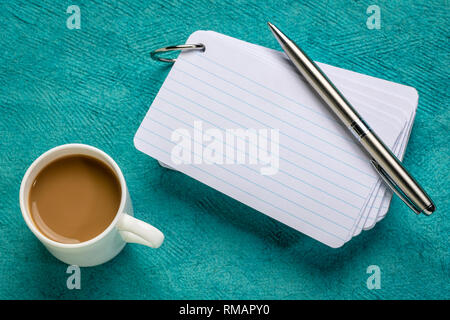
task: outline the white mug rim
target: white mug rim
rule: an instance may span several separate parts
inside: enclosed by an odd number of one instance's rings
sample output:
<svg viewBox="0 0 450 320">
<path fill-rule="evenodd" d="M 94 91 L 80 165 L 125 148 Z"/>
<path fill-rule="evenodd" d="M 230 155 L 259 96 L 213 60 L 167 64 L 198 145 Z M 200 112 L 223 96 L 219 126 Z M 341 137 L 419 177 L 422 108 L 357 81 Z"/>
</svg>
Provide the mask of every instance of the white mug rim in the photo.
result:
<svg viewBox="0 0 450 320">
<path fill-rule="evenodd" d="M 114 160 L 105 152 L 95 147 L 89 145 L 76 143 L 71 143 L 69 144 L 60 145 L 48 150 L 42 154 L 36 159 L 32 163 L 27 170 L 22 180 L 19 194 L 21 213 L 28 227 L 39 240 L 53 247 L 66 248 L 82 248 L 94 244 L 103 238 L 115 227 L 124 211 L 126 200 L 126 196 L 127 192 L 125 180 L 122 171 Z M 105 230 L 95 237 L 84 242 L 73 244 L 68 244 L 55 241 L 45 236 L 36 226 L 32 220 L 31 215 L 28 209 L 28 199 L 25 199 L 25 186 L 31 174 L 37 165 L 51 155 L 66 149 L 72 149 L 70 148 L 87 149 L 94 152 L 96 159 L 107 163 L 113 170 L 120 183 L 121 189 L 121 201 L 115 217 L 108 227 Z M 70 155 L 70 154 L 60 155 L 62 157 Z M 53 161 L 60 158 L 58 155 Z M 71 155 L 81 154 L 75 152 Z"/>
</svg>

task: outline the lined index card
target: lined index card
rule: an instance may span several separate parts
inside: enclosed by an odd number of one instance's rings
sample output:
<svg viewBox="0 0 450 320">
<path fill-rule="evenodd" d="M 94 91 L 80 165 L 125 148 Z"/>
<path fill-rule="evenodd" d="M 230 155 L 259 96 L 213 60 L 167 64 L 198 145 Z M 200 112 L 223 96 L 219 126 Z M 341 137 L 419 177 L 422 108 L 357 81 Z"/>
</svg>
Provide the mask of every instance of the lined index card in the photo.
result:
<svg viewBox="0 0 450 320">
<path fill-rule="evenodd" d="M 379 194 L 380 179 L 369 163 L 369 159 L 345 128 L 338 122 L 304 80 L 291 68 L 287 67 L 284 55 L 267 52 L 255 57 L 255 46 L 209 31 L 197 31 L 190 36 L 186 43 L 203 43 L 206 47 L 205 52 L 189 51 L 181 53 L 157 95 L 137 132 L 134 141 L 136 148 L 156 159 L 289 226 L 332 247 L 341 246 L 364 226 L 375 196 L 380 195 L 379 206 L 385 194 Z M 410 116 L 395 109 L 389 109 L 389 105 L 361 93 L 370 82 L 369 77 L 358 78 L 354 72 L 329 67 L 330 77 L 367 122 L 391 149 L 401 149 Z"/>
</svg>

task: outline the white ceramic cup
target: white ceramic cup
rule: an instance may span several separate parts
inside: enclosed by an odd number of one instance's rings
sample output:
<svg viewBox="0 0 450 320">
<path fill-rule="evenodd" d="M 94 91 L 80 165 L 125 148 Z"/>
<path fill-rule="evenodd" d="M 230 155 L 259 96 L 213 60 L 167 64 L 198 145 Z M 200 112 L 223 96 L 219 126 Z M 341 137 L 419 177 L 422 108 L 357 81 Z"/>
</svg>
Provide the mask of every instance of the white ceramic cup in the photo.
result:
<svg viewBox="0 0 450 320">
<path fill-rule="evenodd" d="M 46 152 L 36 159 L 28 169 L 23 178 L 20 189 L 20 206 L 23 217 L 28 227 L 34 234 L 56 258 L 70 265 L 87 266 L 95 266 L 108 261 L 114 257 L 123 249 L 127 242 L 142 244 L 157 249 L 162 243 L 164 239 L 162 232 L 150 225 L 133 217 L 132 204 L 123 174 L 114 160 L 104 152 L 94 147 L 82 144 L 66 144 L 54 148 Z M 40 232 L 31 218 L 28 201 L 30 188 L 38 173 L 47 165 L 54 160 L 69 155 L 87 155 L 96 158 L 110 167 L 116 175 L 120 183 L 122 194 L 119 209 L 112 223 L 99 235 L 85 242 L 74 244 L 67 244 L 53 241 Z"/>
</svg>

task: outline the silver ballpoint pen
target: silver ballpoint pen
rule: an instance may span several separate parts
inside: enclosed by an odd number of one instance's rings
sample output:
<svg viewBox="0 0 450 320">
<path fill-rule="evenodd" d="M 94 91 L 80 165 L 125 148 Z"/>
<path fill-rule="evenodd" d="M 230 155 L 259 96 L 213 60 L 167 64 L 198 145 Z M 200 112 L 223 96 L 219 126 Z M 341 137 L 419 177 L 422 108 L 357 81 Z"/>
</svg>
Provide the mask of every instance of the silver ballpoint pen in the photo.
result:
<svg viewBox="0 0 450 320">
<path fill-rule="evenodd" d="M 346 99 L 320 69 L 296 44 L 272 24 L 268 21 L 268 25 L 284 51 L 301 74 L 319 95 L 327 105 L 353 134 L 371 158 L 370 162 L 382 178 L 389 186 L 414 212 L 418 214 L 422 212 L 429 215 L 436 210 L 435 205 L 426 193 L 402 165 L 395 155 L 384 144 L 365 122 Z"/>
</svg>

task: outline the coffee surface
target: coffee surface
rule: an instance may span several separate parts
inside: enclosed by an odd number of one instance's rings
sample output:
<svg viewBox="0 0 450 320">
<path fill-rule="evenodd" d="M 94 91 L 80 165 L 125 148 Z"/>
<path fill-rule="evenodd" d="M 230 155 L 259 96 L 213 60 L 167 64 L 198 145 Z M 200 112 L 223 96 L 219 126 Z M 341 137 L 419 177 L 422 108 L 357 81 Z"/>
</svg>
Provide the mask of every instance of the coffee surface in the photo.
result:
<svg viewBox="0 0 450 320">
<path fill-rule="evenodd" d="M 120 204 L 121 196 L 121 187 L 118 179 L 112 170 L 104 163 L 91 157 L 83 155 L 72 155 L 55 160 L 42 169 L 33 182 L 29 196 L 29 207 L 34 223 L 43 234 L 52 240 L 63 243 L 80 243 L 91 239 L 103 232 L 111 223 L 116 215 Z"/>
</svg>

